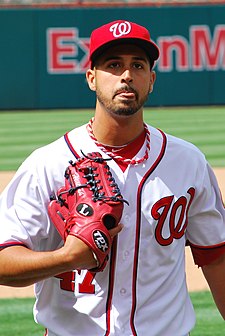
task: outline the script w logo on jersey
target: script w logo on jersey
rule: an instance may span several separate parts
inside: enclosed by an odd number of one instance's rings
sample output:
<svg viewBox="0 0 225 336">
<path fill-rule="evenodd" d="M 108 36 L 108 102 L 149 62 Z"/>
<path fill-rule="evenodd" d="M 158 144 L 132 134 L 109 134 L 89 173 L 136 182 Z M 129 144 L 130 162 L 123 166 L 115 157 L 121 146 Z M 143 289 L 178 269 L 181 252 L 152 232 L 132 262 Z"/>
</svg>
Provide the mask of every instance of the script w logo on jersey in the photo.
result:
<svg viewBox="0 0 225 336">
<path fill-rule="evenodd" d="M 152 217 L 158 222 L 155 229 L 155 237 L 158 243 L 163 246 L 167 246 L 173 243 L 173 239 L 180 239 L 184 235 L 188 222 L 187 218 L 189 209 L 194 197 L 195 193 L 195 189 L 191 187 L 187 192 L 189 194 L 189 198 L 183 196 L 179 197 L 174 203 L 174 195 L 167 196 L 162 198 L 153 205 L 151 212 Z M 165 226 L 168 225 L 168 227 Z M 167 232 L 167 234 L 164 233 Z"/>
</svg>

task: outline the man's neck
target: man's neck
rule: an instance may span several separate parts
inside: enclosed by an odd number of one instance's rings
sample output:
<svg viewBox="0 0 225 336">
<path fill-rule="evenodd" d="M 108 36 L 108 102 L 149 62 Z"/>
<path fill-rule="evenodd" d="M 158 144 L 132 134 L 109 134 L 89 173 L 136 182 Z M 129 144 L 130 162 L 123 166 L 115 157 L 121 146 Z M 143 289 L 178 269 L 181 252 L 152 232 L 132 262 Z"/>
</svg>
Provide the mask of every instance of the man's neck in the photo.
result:
<svg viewBox="0 0 225 336">
<path fill-rule="evenodd" d="M 135 115 L 129 116 L 114 116 L 98 113 L 96 112 L 93 123 L 92 127 L 94 135 L 99 142 L 111 146 L 121 146 L 127 144 L 131 142 L 136 138 L 143 132 L 144 126 L 143 120 L 141 112 L 137 112 Z"/>
</svg>

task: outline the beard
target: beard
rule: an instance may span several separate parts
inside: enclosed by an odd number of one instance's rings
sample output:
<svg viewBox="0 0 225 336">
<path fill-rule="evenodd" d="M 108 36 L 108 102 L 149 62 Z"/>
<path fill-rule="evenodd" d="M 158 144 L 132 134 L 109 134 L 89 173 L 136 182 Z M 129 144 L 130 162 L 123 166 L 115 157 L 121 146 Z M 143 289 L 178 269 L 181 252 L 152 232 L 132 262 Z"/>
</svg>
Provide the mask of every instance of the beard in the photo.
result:
<svg viewBox="0 0 225 336">
<path fill-rule="evenodd" d="M 96 95 L 99 102 L 104 108 L 106 111 L 112 114 L 119 116 L 129 116 L 134 114 L 139 111 L 147 100 L 148 98 L 149 92 L 148 92 L 141 98 L 140 99 L 138 94 L 135 90 L 130 88 L 126 86 L 117 91 L 113 94 L 112 99 L 107 98 L 101 91 L 98 87 L 96 90 Z M 133 92 L 135 95 L 136 99 L 131 101 L 129 99 L 121 101 L 117 101 L 116 99 L 117 93 L 122 90 L 129 92 Z"/>
</svg>

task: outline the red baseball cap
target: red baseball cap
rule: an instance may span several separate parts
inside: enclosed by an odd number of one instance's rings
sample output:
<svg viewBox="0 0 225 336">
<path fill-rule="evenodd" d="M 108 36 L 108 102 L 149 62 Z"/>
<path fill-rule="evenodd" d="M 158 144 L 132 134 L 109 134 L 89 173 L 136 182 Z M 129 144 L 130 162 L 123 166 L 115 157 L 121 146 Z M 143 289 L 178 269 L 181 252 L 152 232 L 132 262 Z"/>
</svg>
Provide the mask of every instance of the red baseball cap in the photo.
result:
<svg viewBox="0 0 225 336">
<path fill-rule="evenodd" d="M 119 43 L 129 43 L 134 44 L 144 49 L 150 60 L 152 64 L 158 59 L 159 55 L 159 49 L 155 43 L 151 40 L 149 31 L 144 27 L 135 23 L 123 20 L 117 20 L 101 26 L 93 31 L 90 38 L 90 56 L 91 68 L 93 68 L 93 64 L 97 57 L 101 55 L 106 49 Z"/>
</svg>

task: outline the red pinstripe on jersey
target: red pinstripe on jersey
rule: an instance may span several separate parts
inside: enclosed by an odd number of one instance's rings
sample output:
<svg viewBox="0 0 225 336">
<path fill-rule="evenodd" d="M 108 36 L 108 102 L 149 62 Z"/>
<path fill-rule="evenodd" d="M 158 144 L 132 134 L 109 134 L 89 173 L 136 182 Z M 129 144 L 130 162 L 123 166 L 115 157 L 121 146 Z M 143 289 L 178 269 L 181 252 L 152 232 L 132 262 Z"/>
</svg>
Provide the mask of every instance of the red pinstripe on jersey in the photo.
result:
<svg viewBox="0 0 225 336">
<path fill-rule="evenodd" d="M 141 194 L 145 183 L 148 178 L 157 167 L 161 161 L 164 155 L 167 143 L 167 139 L 165 134 L 160 130 L 162 137 L 162 144 L 160 152 L 157 158 L 154 163 L 144 176 L 142 179 L 141 183 L 139 185 L 137 197 L 137 209 L 136 230 L 135 252 L 134 259 L 133 275 L 132 286 L 132 306 L 130 318 L 130 324 L 132 331 L 133 335 L 136 336 L 138 335 L 136 331 L 134 318 L 135 318 L 136 307 L 136 303 L 137 299 L 136 294 L 137 285 L 136 283 L 137 279 L 138 261 L 139 250 L 140 238 L 141 216 Z"/>
<path fill-rule="evenodd" d="M 80 157 L 75 150 L 72 145 L 70 141 L 68 136 L 69 132 L 67 132 L 64 136 L 64 138 L 70 150 L 74 156 L 78 159 Z"/>
<path fill-rule="evenodd" d="M 109 277 L 109 282 L 107 299 L 106 310 L 106 332 L 104 336 L 106 336 L 110 335 L 110 317 L 112 302 L 113 291 L 115 272 L 116 260 L 117 242 L 117 237 L 115 237 L 113 243 L 111 250 L 110 266 Z"/>
</svg>

